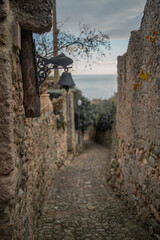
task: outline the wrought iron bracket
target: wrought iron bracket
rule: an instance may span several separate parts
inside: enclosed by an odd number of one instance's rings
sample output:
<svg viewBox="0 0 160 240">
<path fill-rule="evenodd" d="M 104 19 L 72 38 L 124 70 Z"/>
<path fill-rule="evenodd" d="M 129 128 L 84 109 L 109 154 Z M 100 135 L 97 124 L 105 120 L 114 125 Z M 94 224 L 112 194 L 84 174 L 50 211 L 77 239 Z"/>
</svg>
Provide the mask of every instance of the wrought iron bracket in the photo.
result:
<svg viewBox="0 0 160 240">
<path fill-rule="evenodd" d="M 67 69 L 72 67 L 67 67 L 73 63 L 73 60 L 70 58 L 64 55 L 63 53 L 55 57 L 47 58 L 40 56 L 36 51 L 35 46 L 35 42 L 34 44 L 34 48 L 33 50 L 35 58 L 36 76 L 37 85 L 39 96 L 40 94 L 40 88 L 41 84 L 45 81 L 48 75 L 48 71 L 54 69 L 60 69 L 69 70 Z"/>
</svg>

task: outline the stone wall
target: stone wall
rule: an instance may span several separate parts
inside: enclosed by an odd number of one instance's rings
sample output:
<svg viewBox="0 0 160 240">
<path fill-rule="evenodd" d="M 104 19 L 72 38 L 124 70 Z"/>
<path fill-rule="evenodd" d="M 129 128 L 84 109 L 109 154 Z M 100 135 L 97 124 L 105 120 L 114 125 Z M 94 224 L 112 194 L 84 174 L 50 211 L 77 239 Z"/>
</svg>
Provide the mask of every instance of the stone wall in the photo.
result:
<svg viewBox="0 0 160 240">
<path fill-rule="evenodd" d="M 75 129 L 74 112 L 74 101 L 73 94 L 72 92 L 68 92 L 66 95 L 67 109 L 66 108 L 67 112 L 67 137 L 68 147 L 68 151 L 73 152 L 74 154 L 75 150 Z"/>
<path fill-rule="evenodd" d="M 130 207 L 136 213 L 137 217 L 143 221 L 147 227 L 149 227 L 156 240 L 160 234 L 160 150 L 160 32 L 159 28 L 160 24 L 160 0 L 148 0 L 145 7 L 144 15 L 139 31 L 132 31 L 127 53 L 118 58 L 118 88 L 117 111 L 117 128 L 119 143 L 118 162 L 113 161 L 111 172 L 112 178 L 111 183 L 118 189 L 120 194 Z"/>
<path fill-rule="evenodd" d="M 14 134 L 16 154 L 17 184 L 15 198 L 10 201 L 12 208 L 10 215 L 10 220 L 14 225 L 13 239 L 36 239 L 37 222 L 40 216 L 42 207 L 43 205 L 44 197 L 47 193 L 49 187 L 53 181 L 55 173 L 58 169 L 64 165 L 67 155 L 67 141 L 66 130 L 61 129 L 57 130 L 57 119 L 53 113 L 45 113 L 38 119 L 23 119 L 19 116 L 16 116 L 14 122 Z"/>
<path fill-rule="evenodd" d="M 57 119 L 59 115 L 55 116 L 54 113 L 44 113 L 40 118 L 30 119 L 26 119 L 23 104 L 23 86 L 20 57 L 21 45 L 21 29 L 39 32 L 43 32 L 49 29 L 51 25 L 51 1 L 13 1 L 5 0 L 0 2 L 0 94 L 0 188 L 0 239 L 7 240 L 31 240 L 36 239 L 37 224 L 41 211 L 45 194 L 54 177 L 55 172 L 66 163 L 67 149 L 68 151 L 67 140 L 67 129 L 61 128 L 57 129 Z M 62 106 L 61 110 L 65 120 L 67 115 L 65 103 L 65 97 L 62 97 Z"/>
<path fill-rule="evenodd" d="M 10 56 L 12 55 L 12 43 L 13 45 L 12 36 L 12 32 L 10 31 L 12 28 L 12 16 L 10 10 L 9 1 L 5 1 L 4 3 L 0 2 L 0 67 L 1 65 L 0 72 L 0 140 L 1 144 L 0 149 L 0 207 L 0 238 L 5 240 L 6 239 L 11 239 L 13 225 L 10 221 L 10 206 L 9 204 L 10 200 L 14 198 L 17 182 L 17 168 L 15 167 L 16 155 L 14 145 L 14 134 L 13 129 L 14 123 L 13 119 L 12 98 L 12 81 L 14 81 L 13 77 L 12 66 L 12 60 Z"/>
<path fill-rule="evenodd" d="M 76 149 L 76 135 L 75 130 L 74 111 L 74 102 L 73 93 L 69 91 L 70 92 L 65 92 L 62 96 L 57 99 L 59 100 L 53 98 L 52 102 L 53 102 L 55 112 L 60 114 L 60 116 L 59 120 L 62 122 L 59 124 L 65 125 L 67 133 L 67 140 L 68 152 L 75 153 Z M 61 117 L 61 116 L 63 116 L 63 120 Z M 63 122 L 64 119 L 64 124 Z"/>
<path fill-rule="evenodd" d="M 15 20 L 19 22 L 21 28 L 27 30 L 34 32 L 41 33 L 49 31 L 52 25 L 51 11 L 52 9 L 53 1 L 51 0 L 25 0 L 12 0 L 11 3 L 11 8 L 13 12 L 15 19 Z"/>
</svg>

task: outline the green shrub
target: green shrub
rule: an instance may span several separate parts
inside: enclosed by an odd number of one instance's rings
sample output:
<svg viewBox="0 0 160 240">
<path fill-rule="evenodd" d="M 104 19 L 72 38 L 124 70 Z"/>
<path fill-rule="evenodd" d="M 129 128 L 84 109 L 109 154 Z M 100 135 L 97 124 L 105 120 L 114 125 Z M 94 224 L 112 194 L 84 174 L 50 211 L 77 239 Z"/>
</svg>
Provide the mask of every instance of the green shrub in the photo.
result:
<svg viewBox="0 0 160 240">
<path fill-rule="evenodd" d="M 52 100 L 54 98 L 58 98 L 58 97 L 62 96 L 62 94 L 66 91 L 64 89 L 60 89 L 48 88 L 47 91 L 48 94 L 50 94 L 50 99 Z"/>
<path fill-rule="evenodd" d="M 108 114 L 105 113 L 101 113 L 99 116 L 96 126 L 96 130 L 102 132 L 104 132 L 112 128 L 113 120 L 113 119 L 110 114 L 106 113 Z"/>
<path fill-rule="evenodd" d="M 92 106 L 90 101 L 85 97 L 83 96 L 81 91 L 77 90 L 73 92 L 75 93 L 74 94 L 75 110 L 75 126 L 76 130 L 81 130 L 82 134 L 83 133 L 87 130 L 90 125 L 93 125 L 96 118 L 96 116 L 93 110 L 92 111 Z M 78 100 L 81 100 L 81 106 L 78 106 Z"/>
</svg>

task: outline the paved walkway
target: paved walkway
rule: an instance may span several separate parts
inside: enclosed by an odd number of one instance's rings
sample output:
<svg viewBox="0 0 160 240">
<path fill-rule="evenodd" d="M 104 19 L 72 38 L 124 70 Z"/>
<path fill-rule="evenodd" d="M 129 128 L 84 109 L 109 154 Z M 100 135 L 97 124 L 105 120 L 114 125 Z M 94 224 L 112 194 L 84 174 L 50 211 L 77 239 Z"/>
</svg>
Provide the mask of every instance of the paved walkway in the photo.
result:
<svg viewBox="0 0 160 240">
<path fill-rule="evenodd" d="M 147 232 L 143 230 L 128 212 L 123 204 L 115 195 L 106 184 L 105 173 L 105 169 L 107 161 L 108 150 L 100 145 L 92 144 L 88 144 L 84 152 L 78 157 L 74 159 L 70 166 L 58 172 L 49 195 L 46 199 L 46 203 L 43 215 L 41 221 L 38 240 L 97 240 L 148 240 L 152 239 Z"/>
</svg>

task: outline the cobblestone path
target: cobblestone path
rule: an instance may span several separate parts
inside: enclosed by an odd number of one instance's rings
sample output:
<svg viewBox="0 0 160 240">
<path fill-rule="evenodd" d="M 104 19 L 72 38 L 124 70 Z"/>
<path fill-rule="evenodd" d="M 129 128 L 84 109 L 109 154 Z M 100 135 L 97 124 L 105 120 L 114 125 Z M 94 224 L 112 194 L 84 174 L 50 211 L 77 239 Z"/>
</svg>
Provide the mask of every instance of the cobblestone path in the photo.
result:
<svg viewBox="0 0 160 240">
<path fill-rule="evenodd" d="M 109 240 L 148 240 L 152 239 L 148 233 L 140 227 L 138 223 L 134 219 L 127 211 L 124 205 L 106 185 L 105 172 L 108 150 L 101 146 L 94 144 L 88 144 L 84 152 L 80 156 L 75 158 L 69 166 L 59 171 L 56 176 L 49 194 L 46 198 L 45 206 L 41 221 L 38 240 L 95 240 L 93 239 L 100 240 L 104 239 Z"/>
</svg>

